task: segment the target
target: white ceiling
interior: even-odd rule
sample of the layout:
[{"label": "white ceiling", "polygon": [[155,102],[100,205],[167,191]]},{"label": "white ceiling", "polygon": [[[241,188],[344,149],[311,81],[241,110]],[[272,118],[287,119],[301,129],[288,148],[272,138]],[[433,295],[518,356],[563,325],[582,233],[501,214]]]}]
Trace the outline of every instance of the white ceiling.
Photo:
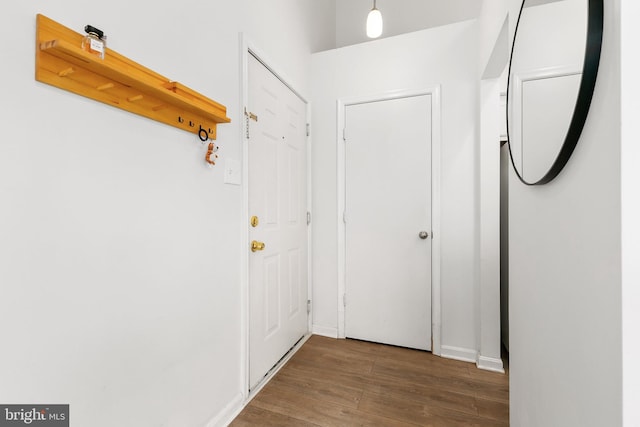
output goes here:
[{"label": "white ceiling", "polygon": [[[384,29],[381,38],[393,36],[471,19],[477,18],[481,8],[482,0],[377,0],[377,7],[383,15]],[[315,38],[317,42],[314,51],[325,50],[370,41],[366,36],[365,31],[366,18],[373,5],[373,0],[314,0],[319,9],[316,23],[324,33]],[[334,15],[334,21],[330,22],[330,15]]]}]

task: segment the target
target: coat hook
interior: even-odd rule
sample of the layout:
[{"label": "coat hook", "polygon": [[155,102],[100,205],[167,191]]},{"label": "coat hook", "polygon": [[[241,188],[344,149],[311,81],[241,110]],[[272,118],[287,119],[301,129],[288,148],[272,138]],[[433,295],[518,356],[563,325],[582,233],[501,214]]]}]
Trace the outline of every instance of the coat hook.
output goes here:
[{"label": "coat hook", "polygon": [[209,138],[209,134],[200,124],[199,132],[198,130],[198,135],[201,141],[204,142],[208,140]]},{"label": "coat hook", "polygon": [[196,125],[191,121],[189,121],[189,125],[190,127],[194,127]]},{"label": "coat hook", "polygon": [[184,121],[184,120],[180,115],[178,118],[178,122],[181,123],[185,122]]}]

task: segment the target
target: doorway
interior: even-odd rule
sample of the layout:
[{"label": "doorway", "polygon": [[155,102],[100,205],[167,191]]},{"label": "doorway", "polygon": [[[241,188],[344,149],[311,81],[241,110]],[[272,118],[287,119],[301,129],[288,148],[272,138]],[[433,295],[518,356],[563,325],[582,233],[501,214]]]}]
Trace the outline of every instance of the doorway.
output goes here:
[{"label": "doorway", "polygon": [[255,56],[249,52],[247,65],[248,85],[246,121],[248,202],[249,220],[247,226],[248,243],[246,250],[248,255],[249,313],[249,390],[255,389],[278,363],[308,332],[308,254],[307,189],[307,122],[306,103]]},{"label": "doorway", "polygon": [[440,290],[439,283],[440,265],[439,200],[440,118],[439,87],[427,90],[396,92],[382,95],[339,100],[338,172],[339,212],[339,310],[338,335],[342,338],[354,338],[425,350],[440,354]]}]

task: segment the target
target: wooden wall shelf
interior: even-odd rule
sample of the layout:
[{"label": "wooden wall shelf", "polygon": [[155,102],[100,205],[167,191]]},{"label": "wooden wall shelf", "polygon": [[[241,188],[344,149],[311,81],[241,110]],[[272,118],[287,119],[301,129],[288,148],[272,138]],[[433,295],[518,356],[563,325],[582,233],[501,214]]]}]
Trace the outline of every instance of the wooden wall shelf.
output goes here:
[{"label": "wooden wall shelf", "polygon": [[231,121],[226,114],[226,107],[177,82],[170,80],[108,48],[105,51],[105,58],[101,59],[81,49],[82,35],[38,13],[36,35],[36,80],[40,81],[163,123],[197,134],[201,128],[207,131],[211,139],[216,139],[216,127],[218,123],[227,123]]}]

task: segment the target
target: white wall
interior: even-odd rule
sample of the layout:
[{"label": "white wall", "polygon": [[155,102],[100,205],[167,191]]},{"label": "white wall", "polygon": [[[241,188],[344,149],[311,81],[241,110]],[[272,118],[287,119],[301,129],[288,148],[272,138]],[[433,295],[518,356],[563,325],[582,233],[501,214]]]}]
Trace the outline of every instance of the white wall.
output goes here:
[{"label": "white wall", "polygon": [[[323,1],[314,0],[314,8],[307,8],[309,13],[307,20],[311,33],[311,52],[317,52],[336,48],[336,4],[337,0],[321,0]],[[263,3],[269,4],[267,1]]]},{"label": "white wall", "polygon": [[637,187],[640,182],[640,148],[638,144],[640,107],[637,101],[640,91],[638,76],[640,72],[640,62],[637,57],[637,41],[640,37],[640,29],[635,21],[640,14],[640,3],[632,0],[622,0],[620,17],[621,33],[621,92],[622,96],[621,109],[622,128],[621,135],[621,159],[622,248],[622,267],[623,375],[623,395],[624,427],[640,426],[640,366],[638,362],[640,358],[640,309],[640,265],[638,261],[640,257],[640,224],[637,220],[640,216],[640,194]]},{"label": "white wall", "polygon": [[619,1],[604,1],[604,42],[598,79],[590,112],[581,138],[567,166],[555,180],[543,187],[524,187],[511,172],[509,197],[510,275],[510,354],[511,424],[521,427],[534,426],[616,426],[622,423],[621,309],[620,146],[620,106]]},{"label": "white wall", "polygon": [[[503,372],[503,363],[501,359],[500,288],[500,125],[501,121],[500,94],[500,80],[496,77],[482,80],[480,84],[479,121],[479,148],[476,153],[477,170],[476,185],[478,195],[476,200],[477,218],[477,278],[478,298],[476,303],[478,312],[477,330],[478,336],[478,367]],[[507,58],[501,58],[504,64]]]},{"label": "white wall", "polygon": [[[503,364],[501,358],[501,278],[501,242],[500,238],[501,226],[500,206],[501,200],[500,175],[500,146],[501,124],[503,120],[501,105],[501,77],[508,62],[509,34],[508,19],[501,14],[490,15],[491,21],[487,17],[487,11],[489,7],[485,1],[479,21],[479,31],[481,35],[488,33],[495,38],[492,46],[484,46],[485,40],[480,36],[480,59],[478,63],[481,78],[478,108],[478,135],[479,147],[476,151],[477,174],[476,179],[476,228],[477,250],[476,263],[477,301],[478,367],[503,372]],[[494,19],[503,18],[499,33],[495,34],[491,25],[498,26],[499,22]]]},{"label": "white wall", "polygon": [[[377,0],[376,5],[383,15],[383,29],[382,38],[398,35],[477,18],[482,2],[477,0],[448,0],[444,2],[440,0]],[[335,2],[336,42],[335,47],[342,47],[370,41],[365,32],[367,16],[373,5],[373,0],[332,0]]]},{"label": "white wall", "polygon": [[[313,155],[314,208],[313,233],[314,271],[313,318],[314,330],[331,335],[337,332],[337,256],[336,133],[336,102],[339,98],[381,93],[393,90],[427,88],[439,83],[442,88],[442,335],[443,353],[462,355],[474,359],[476,350],[474,260],[475,255],[474,190],[475,129],[477,94],[477,29],[474,20],[371,42],[312,55]],[[388,155],[393,157],[393,147],[389,147]]]},{"label": "white wall", "polygon": [[[480,29],[478,37],[479,43],[479,59],[478,61],[479,69],[484,71],[491,60],[496,44],[502,30],[503,24],[509,17],[508,0],[483,0],[479,14],[478,21]],[[510,36],[514,32],[510,30]]]},{"label": "white wall", "polygon": [[[3,344],[0,354],[0,401],[4,403],[70,403],[73,426],[200,426],[236,408],[242,398],[240,275],[241,186],[222,185],[224,159],[241,159],[240,51],[238,34],[243,31],[286,72],[301,91],[309,91],[310,27],[312,1],[282,0],[266,2],[247,0],[231,2],[186,0],[167,8],[155,2],[115,0],[95,8],[79,0],[58,1],[5,1],[0,19],[0,56],[4,65],[0,72],[5,85],[0,101],[0,331]],[[195,136],[34,81],[35,14],[40,12],[80,32],[88,22],[106,31],[111,48],[226,105],[233,124],[219,126],[218,139],[222,161],[211,170],[203,162],[206,149]]]}]

